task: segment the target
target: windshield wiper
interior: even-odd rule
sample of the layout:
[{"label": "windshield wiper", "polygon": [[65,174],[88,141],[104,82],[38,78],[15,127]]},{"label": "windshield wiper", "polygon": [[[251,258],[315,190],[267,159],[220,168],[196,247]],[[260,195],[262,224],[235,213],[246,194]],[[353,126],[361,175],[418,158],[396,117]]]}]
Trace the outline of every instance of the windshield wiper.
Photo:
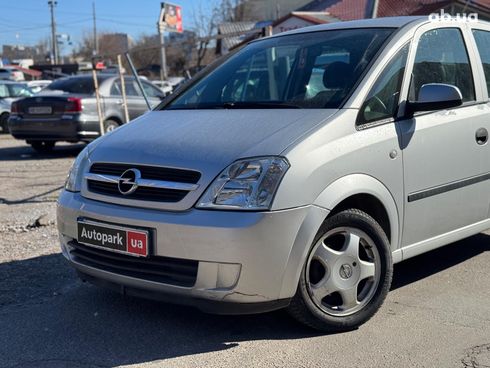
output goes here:
[{"label": "windshield wiper", "polygon": [[284,109],[297,109],[301,108],[301,106],[279,101],[243,101],[245,102],[239,101],[241,102],[226,102],[222,104],[222,107],[226,109],[257,109],[264,108],[277,109],[275,108]]}]

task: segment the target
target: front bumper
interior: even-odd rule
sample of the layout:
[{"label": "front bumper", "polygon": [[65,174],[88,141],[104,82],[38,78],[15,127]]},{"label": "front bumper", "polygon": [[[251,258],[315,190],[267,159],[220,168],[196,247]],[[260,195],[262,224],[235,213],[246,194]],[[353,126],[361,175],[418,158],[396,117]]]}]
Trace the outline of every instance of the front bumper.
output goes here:
[{"label": "front bumper", "polygon": [[[206,311],[222,313],[248,313],[271,310],[284,307],[295,293],[300,272],[310,246],[318,229],[329,211],[312,205],[287,210],[267,212],[246,212],[191,210],[184,212],[172,212],[121,206],[83,198],[80,194],[63,191],[58,201],[57,218],[63,254],[81,274],[82,278],[94,283],[115,288],[124,293],[165,300],[175,303],[190,304]],[[195,285],[188,287],[146,280],[86,265],[76,261],[72,255],[69,243],[77,238],[77,220],[81,217],[96,221],[150,229],[154,234],[152,255],[156,256],[199,261]]]},{"label": "front bumper", "polygon": [[43,140],[44,141],[89,141],[97,138],[100,134],[99,122],[89,119],[83,115],[79,114],[67,114],[59,117],[47,118],[25,118],[17,115],[13,115],[9,118],[8,122],[10,133],[17,139],[21,139],[29,141]]}]

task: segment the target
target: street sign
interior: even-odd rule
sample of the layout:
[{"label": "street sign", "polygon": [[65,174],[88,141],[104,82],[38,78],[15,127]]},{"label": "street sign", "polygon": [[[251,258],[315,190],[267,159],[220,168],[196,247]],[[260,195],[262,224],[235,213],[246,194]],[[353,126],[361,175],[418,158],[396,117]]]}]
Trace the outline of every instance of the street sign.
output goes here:
[{"label": "street sign", "polygon": [[182,18],[182,11],[181,7],[176,5],[162,2],[161,5],[161,10],[158,23],[159,28],[160,32],[166,31],[169,32],[176,32],[183,33]]}]

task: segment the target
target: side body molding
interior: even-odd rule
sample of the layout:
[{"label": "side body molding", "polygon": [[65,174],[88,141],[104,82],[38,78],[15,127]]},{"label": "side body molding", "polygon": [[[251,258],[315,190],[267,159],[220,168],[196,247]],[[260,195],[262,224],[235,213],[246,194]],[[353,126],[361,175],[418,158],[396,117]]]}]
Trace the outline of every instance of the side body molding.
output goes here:
[{"label": "side body molding", "polygon": [[390,223],[391,235],[390,241],[392,249],[394,262],[401,261],[401,253],[399,249],[400,235],[400,227],[401,219],[394,198],[388,189],[379,181],[373,177],[365,174],[351,174],[338,179],[329,185],[315,200],[314,205],[331,210],[344,200],[351,196],[359,194],[368,194],[377,198],[384,206],[388,215]]}]

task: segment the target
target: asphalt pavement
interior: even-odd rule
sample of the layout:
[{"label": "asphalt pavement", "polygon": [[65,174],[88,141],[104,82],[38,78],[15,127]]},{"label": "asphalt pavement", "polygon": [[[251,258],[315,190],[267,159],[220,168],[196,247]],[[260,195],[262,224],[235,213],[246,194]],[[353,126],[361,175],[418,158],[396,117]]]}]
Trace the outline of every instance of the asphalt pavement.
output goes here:
[{"label": "asphalt pavement", "polygon": [[218,316],[205,314],[195,309],[122,296],[81,282],[60,254],[55,224],[56,199],[72,160],[84,145],[61,145],[50,155],[38,155],[29,146],[6,135],[0,135],[0,367],[113,367],[117,366],[160,367],[490,367],[490,232],[480,234],[404,262],[395,267],[393,286],[384,305],[374,318],[357,330],[347,333],[324,335],[303,327],[281,311],[259,315],[241,316]]}]

